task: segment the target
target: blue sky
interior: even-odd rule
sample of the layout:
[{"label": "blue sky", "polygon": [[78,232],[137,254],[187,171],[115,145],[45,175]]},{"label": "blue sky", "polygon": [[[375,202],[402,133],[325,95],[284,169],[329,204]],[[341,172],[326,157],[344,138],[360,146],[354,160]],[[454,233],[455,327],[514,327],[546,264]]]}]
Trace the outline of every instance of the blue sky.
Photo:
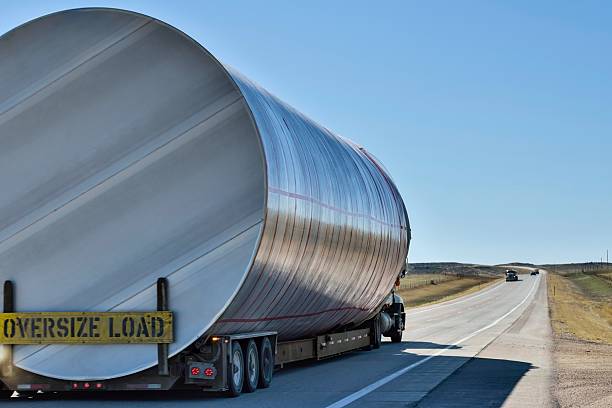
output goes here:
[{"label": "blue sky", "polygon": [[490,263],[521,261],[540,263],[597,260],[612,246],[612,1],[430,1],[426,2],[316,1],[298,2],[276,1],[19,1],[0,2],[0,33],[53,10],[95,5],[131,9],[162,19],[194,37],[218,57],[325,126],[365,146],[386,164],[402,193],[411,218],[413,241],[409,258],[410,262],[455,261]]}]

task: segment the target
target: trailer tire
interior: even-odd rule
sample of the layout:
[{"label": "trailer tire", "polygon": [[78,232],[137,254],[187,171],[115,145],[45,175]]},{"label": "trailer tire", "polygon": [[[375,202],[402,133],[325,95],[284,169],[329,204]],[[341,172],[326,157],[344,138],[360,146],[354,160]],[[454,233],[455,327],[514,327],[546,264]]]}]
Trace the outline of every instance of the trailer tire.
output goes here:
[{"label": "trailer tire", "polygon": [[399,331],[390,336],[391,338],[392,343],[400,343],[402,340],[402,333],[403,332]]},{"label": "trailer tire", "polygon": [[380,315],[378,314],[373,318],[371,322],[371,331],[373,336],[372,343],[372,345],[371,343],[373,349],[379,349],[381,346],[381,336],[382,336],[380,324]]},{"label": "trailer tire", "polygon": [[260,371],[259,354],[258,348],[254,339],[250,339],[247,344],[245,349],[244,368],[245,378],[243,391],[247,393],[253,393],[258,387]]},{"label": "trailer tire", "polygon": [[261,342],[260,349],[259,358],[260,362],[259,385],[260,388],[267,388],[270,386],[272,379],[274,367],[274,356],[270,339],[268,337],[264,337]]},{"label": "trailer tire", "polygon": [[232,357],[229,365],[228,374],[228,386],[227,395],[231,397],[236,397],[240,395],[242,391],[245,377],[244,374],[244,356],[241,345],[236,341],[232,341],[231,354]]}]

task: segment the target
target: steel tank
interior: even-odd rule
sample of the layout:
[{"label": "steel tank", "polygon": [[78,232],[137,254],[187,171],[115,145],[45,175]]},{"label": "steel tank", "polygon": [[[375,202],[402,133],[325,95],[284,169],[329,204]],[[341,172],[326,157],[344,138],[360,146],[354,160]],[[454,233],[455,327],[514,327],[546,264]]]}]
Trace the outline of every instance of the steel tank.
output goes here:
[{"label": "steel tank", "polygon": [[[281,341],[300,338],[363,322],[373,314],[386,298],[406,259],[411,235],[407,215],[398,190],[380,163],[363,148],[317,124],[215,58],[192,38],[159,20],[129,11],[97,8],[62,11],[29,22],[0,37],[0,192],[0,278],[15,281],[17,311],[154,310],[156,278],[168,277],[171,309],[175,314],[175,339],[169,354],[177,354],[203,335],[267,330],[278,331]],[[16,346],[14,359],[17,367],[50,377],[73,380],[115,378],[140,371],[157,364],[155,345]]]}]

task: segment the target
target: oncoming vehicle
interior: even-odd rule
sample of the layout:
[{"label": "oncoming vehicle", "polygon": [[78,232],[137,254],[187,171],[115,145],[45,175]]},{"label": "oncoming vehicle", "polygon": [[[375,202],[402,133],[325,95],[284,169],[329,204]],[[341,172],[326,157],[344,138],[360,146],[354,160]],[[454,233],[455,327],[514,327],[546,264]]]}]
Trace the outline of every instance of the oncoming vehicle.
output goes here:
[{"label": "oncoming vehicle", "polygon": [[516,271],[512,270],[507,270],[506,273],[506,280],[507,282],[514,281],[518,281],[518,275]]}]

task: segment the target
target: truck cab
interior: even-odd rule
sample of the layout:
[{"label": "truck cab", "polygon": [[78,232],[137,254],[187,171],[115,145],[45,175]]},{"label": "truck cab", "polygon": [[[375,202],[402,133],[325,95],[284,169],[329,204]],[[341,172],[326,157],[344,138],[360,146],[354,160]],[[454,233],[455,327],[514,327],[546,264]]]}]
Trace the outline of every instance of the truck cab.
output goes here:
[{"label": "truck cab", "polygon": [[518,275],[516,271],[512,270],[507,270],[506,273],[506,280],[507,282],[514,281],[518,281]]}]

